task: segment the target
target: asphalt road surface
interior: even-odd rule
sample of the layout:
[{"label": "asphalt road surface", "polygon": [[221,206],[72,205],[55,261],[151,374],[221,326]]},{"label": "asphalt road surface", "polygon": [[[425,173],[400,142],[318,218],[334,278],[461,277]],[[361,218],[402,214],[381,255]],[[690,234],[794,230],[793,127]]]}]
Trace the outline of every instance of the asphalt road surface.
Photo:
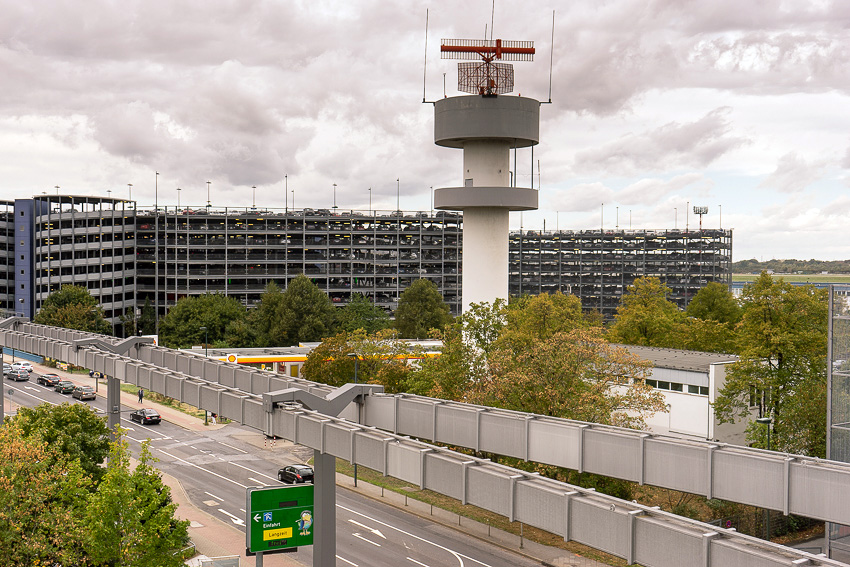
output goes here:
[{"label": "asphalt road surface", "polygon": [[[165,421],[158,425],[141,425],[129,420],[130,407],[122,407],[121,425],[126,429],[131,450],[137,455],[144,440],[148,438],[159,469],[179,480],[193,504],[245,532],[246,487],[280,485],[275,474],[281,466],[305,461],[312,455],[312,450],[279,442],[274,449],[264,448],[264,435],[251,429],[234,424],[219,429],[194,432]],[[337,565],[351,567],[405,566],[412,567],[522,567],[540,564],[462,533],[344,489],[337,489]],[[17,404],[30,407],[46,402],[55,404],[64,402],[88,404],[103,414],[105,407],[105,398],[82,402],[35,383],[36,371],[29,382],[2,381],[6,392],[14,390],[12,397]],[[303,547],[289,557],[307,565],[312,565],[312,547]],[[232,553],[245,553],[243,548]]]}]

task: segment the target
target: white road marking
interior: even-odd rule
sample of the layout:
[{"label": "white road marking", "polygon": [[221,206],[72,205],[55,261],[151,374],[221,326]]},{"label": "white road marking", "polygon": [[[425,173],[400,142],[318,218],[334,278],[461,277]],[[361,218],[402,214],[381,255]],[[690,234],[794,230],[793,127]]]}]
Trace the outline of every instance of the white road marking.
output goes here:
[{"label": "white road marking", "polygon": [[360,523],[352,519],[349,519],[348,521],[363,528],[368,530],[374,534],[384,539],[387,539],[380,531],[363,524]]},{"label": "white road marking", "polygon": [[130,431],[135,431],[135,428],[127,426],[124,427],[124,428]]},{"label": "white road marking", "polygon": [[220,508],[217,510],[230,517],[232,522],[235,524],[244,526],[245,524],[243,519],[236,516]]},{"label": "white road marking", "polygon": [[241,512],[246,513],[246,510],[245,509],[241,509],[240,507],[240,510]]},{"label": "white road marking", "polygon": [[486,567],[492,567],[492,566],[474,558],[461,554],[434,542],[412,533],[406,531],[361,513],[339,504],[337,504],[337,507],[347,511],[352,514],[365,518],[375,523],[383,526],[390,530],[394,530],[407,536],[416,539],[434,546],[447,552],[454,556],[459,562],[460,567],[464,567],[464,558]]},{"label": "white road marking", "polygon": [[358,533],[351,534],[355,537],[364,541],[378,547],[381,547],[381,544],[372,541],[365,538]]},{"label": "white road marking", "polygon": [[190,462],[171,454],[161,449],[156,449],[172,458],[188,465],[199,469],[212,475],[232,483],[246,489],[250,487],[244,485],[233,480],[229,478],[204,468],[200,466]]},{"label": "white road marking", "polygon": [[235,462],[225,461],[232,465],[242,468],[259,476],[263,476],[267,478],[276,482],[279,480],[275,477],[270,476],[263,473],[244,466]]},{"label": "white road marking", "polygon": [[42,402],[47,403],[51,405],[58,405],[58,404],[45,399],[35,395],[27,393],[22,390],[15,388],[13,388],[14,390],[22,393],[38,400]]},{"label": "white road marking", "polygon": [[219,500],[224,501],[224,499],[217,496],[211,493],[205,491],[204,493],[210,496]]},{"label": "white road marking", "polygon": [[421,562],[414,559],[410,557],[407,557],[408,560],[419,565],[423,567],[430,567],[426,564]]},{"label": "white road marking", "polygon": [[40,391],[40,389],[32,387],[27,385],[28,386],[23,386],[27,389],[34,391]]},{"label": "white road marking", "polygon": [[248,480],[250,480],[254,482],[263,486],[267,486],[269,485],[252,477],[248,477]]},{"label": "white road marking", "polygon": [[352,562],[338,555],[336,555],[336,558],[354,567],[359,567],[358,564]]},{"label": "white road marking", "polygon": [[220,444],[225,446],[243,453],[248,453],[248,451],[243,450],[228,444],[221,442],[219,442]]}]

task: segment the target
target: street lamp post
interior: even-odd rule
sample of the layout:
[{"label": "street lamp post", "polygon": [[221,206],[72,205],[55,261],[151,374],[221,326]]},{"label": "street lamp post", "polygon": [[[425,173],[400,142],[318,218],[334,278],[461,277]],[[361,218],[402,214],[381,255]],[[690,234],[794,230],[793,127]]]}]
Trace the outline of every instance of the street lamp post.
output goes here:
[{"label": "street lamp post", "polygon": [[[358,353],[348,353],[346,356],[353,357],[355,361],[354,378],[354,383],[357,384],[358,382],[359,360],[360,357]],[[357,465],[355,461],[354,466],[354,486],[357,487]],[[361,420],[361,403],[358,403],[357,407],[358,409],[358,416],[357,423],[359,424]]]},{"label": "street lamp post", "polygon": [[[204,343],[205,349],[205,357],[208,357],[208,330],[206,326],[201,326],[199,329],[204,331],[205,335],[205,339]],[[208,410],[205,409],[205,416],[204,423],[206,427],[208,424]]]},{"label": "street lamp post", "polygon": [[[770,438],[771,432],[772,418],[768,417],[761,417],[756,419],[757,423],[765,425],[767,429],[767,450],[771,451],[771,443]],[[770,542],[770,510],[766,507],[764,512],[765,520],[765,538]]]},{"label": "street lamp post", "polygon": [[337,184],[333,182],[333,204],[332,209],[334,209],[334,213],[336,213],[337,206],[336,201],[336,192]]},{"label": "street lamp post", "polygon": [[133,185],[132,183],[128,183],[128,200],[132,201],[132,189]]},{"label": "street lamp post", "polygon": [[256,197],[255,199],[256,193],[256,185],[253,185],[252,188],[253,191],[252,196],[252,210],[256,210]]},{"label": "street lamp post", "polygon": [[211,181],[206,181],[207,187],[207,191],[208,195],[207,206],[208,212],[211,206],[210,193],[210,187]]}]

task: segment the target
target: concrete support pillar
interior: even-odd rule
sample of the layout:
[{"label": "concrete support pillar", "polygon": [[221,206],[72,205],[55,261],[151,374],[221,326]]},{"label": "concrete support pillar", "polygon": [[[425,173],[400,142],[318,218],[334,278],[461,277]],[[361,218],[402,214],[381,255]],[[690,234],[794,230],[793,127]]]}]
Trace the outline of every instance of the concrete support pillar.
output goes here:
[{"label": "concrete support pillar", "polygon": [[463,262],[462,299],[463,311],[467,310],[470,304],[484,301],[491,302],[496,298],[508,298],[509,244],[509,212],[507,208],[485,207],[475,207],[464,210],[463,251]]},{"label": "concrete support pillar", "polygon": [[108,427],[112,433],[113,439],[117,439],[116,428],[120,423],[120,381],[116,378],[112,376],[107,376],[107,407]]},{"label": "concrete support pillar", "polygon": [[313,567],[335,567],[336,563],[335,478],[335,464],[336,458],[332,455],[322,453],[314,449],[314,514]]}]

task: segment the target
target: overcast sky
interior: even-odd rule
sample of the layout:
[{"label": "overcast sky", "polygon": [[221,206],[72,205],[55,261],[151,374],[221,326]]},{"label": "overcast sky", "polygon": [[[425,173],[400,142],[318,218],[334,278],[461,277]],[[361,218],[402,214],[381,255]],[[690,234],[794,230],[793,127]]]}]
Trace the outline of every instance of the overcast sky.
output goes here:
[{"label": "overcast sky", "polygon": [[[370,192],[374,209],[395,210],[397,189],[403,210],[429,210],[432,187],[461,185],[462,152],[434,146],[432,101],[446,94],[458,95],[456,61],[438,59],[441,38],[482,38],[493,20],[494,38],[535,41],[535,62],[515,62],[516,94],[547,101],[549,92],[553,8],[555,12],[552,104],[542,105],[540,146],[518,152],[518,185],[540,187],[540,211],[511,216],[513,228],[550,229],[697,227],[699,219],[685,211],[697,204],[709,207],[703,226],[734,228],[733,258],[848,259],[850,212],[850,2],[839,0],[575,0],[569,2],[498,0],[492,15],[493,0],[198,1],[0,0],[0,186],[5,199],[57,191],[69,194],[129,196],[144,206],[153,206],[157,171],[159,205],[181,205],[205,206],[210,180],[212,206],[251,206],[255,184],[257,206],[331,208],[334,188],[338,207],[368,209]],[[426,48],[426,8],[430,17]]]}]

